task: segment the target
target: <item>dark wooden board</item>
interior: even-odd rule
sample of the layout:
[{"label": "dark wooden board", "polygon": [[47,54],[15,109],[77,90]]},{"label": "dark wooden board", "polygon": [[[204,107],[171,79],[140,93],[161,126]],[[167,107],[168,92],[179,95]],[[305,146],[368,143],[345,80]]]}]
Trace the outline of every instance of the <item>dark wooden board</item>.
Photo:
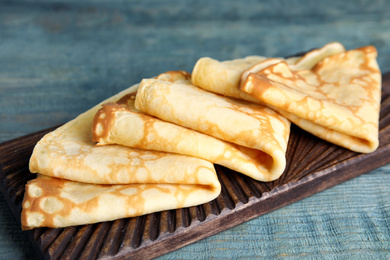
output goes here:
[{"label": "dark wooden board", "polygon": [[[50,228],[39,228],[25,232],[36,248],[45,259],[146,259],[156,257],[217,233],[302,199],[384,165],[390,163],[390,73],[383,75],[382,102],[380,120],[380,146],[375,152],[368,154],[355,153],[319,139],[293,125],[287,152],[287,167],[280,179],[269,183],[262,183],[240,174],[216,165],[223,192],[214,200],[205,204],[188,208],[159,212],[138,217],[88,225],[54,229]],[[56,128],[51,128],[0,144],[0,189],[19,222],[25,182],[35,177],[28,169],[28,162],[34,146],[43,135]]]}]

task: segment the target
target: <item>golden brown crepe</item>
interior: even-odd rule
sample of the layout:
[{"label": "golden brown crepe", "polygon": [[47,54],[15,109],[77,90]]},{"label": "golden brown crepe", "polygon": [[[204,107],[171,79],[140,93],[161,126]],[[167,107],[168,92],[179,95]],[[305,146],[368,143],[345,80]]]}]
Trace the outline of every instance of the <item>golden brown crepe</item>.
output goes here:
[{"label": "golden brown crepe", "polygon": [[[335,42],[309,52],[303,56],[286,59],[278,58],[264,59],[257,63],[247,64],[245,69],[241,64],[235,65],[237,60],[220,62],[209,58],[202,58],[196,63],[192,75],[193,84],[210,91],[224,95],[266,105],[275,110],[305,130],[319,137],[328,141],[358,152],[373,152],[378,145],[378,124],[380,99],[381,75],[376,60],[376,51],[372,46],[346,52],[344,46],[339,43]],[[313,101],[317,104],[326,104],[324,109],[310,108],[307,102]],[[221,75],[234,71],[232,78],[226,79]],[[254,94],[255,89],[262,89],[267,95]],[[306,101],[298,103],[298,98],[309,97]],[[328,114],[329,109],[335,117],[331,118]],[[300,80],[291,80],[292,75]],[[319,77],[326,77],[319,79],[323,81],[318,84]],[[322,72],[323,76],[315,75]],[[273,90],[278,89],[279,95]],[[273,71],[267,69],[273,67]],[[279,85],[283,85],[283,89]]]},{"label": "golden brown crepe", "polygon": [[[39,177],[27,183],[26,188],[21,219],[23,229],[31,229],[37,227],[62,227],[94,223],[114,220],[122,218],[132,217],[159,211],[186,207],[206,203],[218,193],[218,182],[214,182],[213,178],[203,184],[192,185],[184,184],[170,185],[172,184],[118,184],[112,185],[94,184],[78,182],[44,176]],[[206,172],[210,170],[206,168],[202,170]],[[199,176],[202,175],[199,171]]]},{"label": "golden brown crepe", "polygon": [[[258,104],[226,98],[198,88],[187,82],[168,82],[156,79],[144,79],[141,83],[136,96],[135,107],[143,112],[161,119],[199,132],[231,143],[236,145],[225,144],[225,148],[212,147],[216,141],[210,142],[204,137],[194,142],[205,147],[199,149],[202,159],[210,156],[218,158],[219,154],[222,154],[226,163],[231,163],[231,167],[236,167],[243,163],[243,156],[237,157],[238,152],[231,148],[238,148],[244,154],[251,150],[258,150],[264,154],[258,158],[259,169],[264,173],[253,175],[255,179],[266,181],[274,180],[282,174],[285,168],[286,161],[285,154],[289,137],[290,125],[289,121],[272,110]],[[183,146],[194,141],[189,139],[184,142]],[[187,138],[183,137],[183,141]],[[246,149],[239,148],[241,146]]]},{"label": "golden brown crepe", "polygon": [[[241,89],[264,103],[266,103],[302,128],[321,138],[354,151],[366,153],[373,152],[378,146],[378,127],[381,91],[381,74],[376,60],[377,52],[375,48],[370,46],[343,52],[325,57],[305,66],[300,66],[299,62],[295,64],[287,64],[284,60],[269,66],[265,66],[258,71],[249,74]],[[317,54],[309,53],[307,57],[303,57],[302,60],[310,60],[315,58]]]},{"label": "golden brown crepe", "polygon": [[[135,109],[134,104],[136,93],[123,96],[118,102],[104,104],[102,108],[96,113],[92,130],[93,135],[92,137],[98,146],[110,144],[118,144],[130,147],[174,153],[192,156],[204,159],[216,164],[222,165],[251,177],[257,180],[266,181],[272,180],[269,172],[268,165],[264,163],[268,156],[262,151],[245,147],[231,143],[222,140],[193,130],[185,127],[161,120]],[[177,76],[177,72],[173,71],[161,74],[158,78],[175,82],[186,79]],[[176,75],[175,77],[171,77],[170,74]]]},{"label": "golden brown crepe", "polygon": [[[213,199],[220,194],[220,185],[213,164],[205,160],[193,157],[175,154],[131,148],[118,145],[95,147],[91,133],[93,117],[101,105],[98,105],[43,137],[37,144],[30,159],[30,171],[61,179],[36,178],[28,183],[23,204],[22,217],[22,225],[26,228],[32,228],[42,226],[57,227],[90,223],[143,214],[178,207],[186,207],[204,203]],[[135,92],[138,86],[134,86],[103,102],[114,102],[127,94]],[[96,189],[94,197],[87,201],[89,192]],[[170,201],[154,200],[153,196],[164,198],[169,198]],[[142,193],[133,194],[136,189]],[[111,202],[115,198],[118,202]],[[133,204],[134,200],[139,203]]]}]

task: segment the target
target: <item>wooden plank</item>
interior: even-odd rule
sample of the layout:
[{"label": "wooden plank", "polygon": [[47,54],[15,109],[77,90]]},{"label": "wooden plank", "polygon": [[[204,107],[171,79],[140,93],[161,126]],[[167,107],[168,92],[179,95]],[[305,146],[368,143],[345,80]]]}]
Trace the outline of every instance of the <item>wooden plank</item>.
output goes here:
[{"label": "wooden plank", "polygon": [[[390,162],[390,73],[384,75],[380,124],[380,146],[375,152],[368,154],[359,154],[323,141],[293,125],[287,153],[287,169],[279,180],[269,183],[262,183],[220,166],[216,166],[222,186],[222,192],[218,198],[211,202],[199,206],[150,214],[138,217],[83,226],[54,229],[42,228],[26,231],[36,247],[46,259],[75,259],[79,257],[91,259],[126,259],[130,257],[146,259],[153,258],[235,226],[249,220],[302,199],[386,164]],[[52,128],[35,133],[0,144],[0,174],[2,180],[0,188],[16,217],[20,220],[21,204],[23,193],[25,182],[35,176],[29,173],[27,166],[29,157],[36,142]]]}]

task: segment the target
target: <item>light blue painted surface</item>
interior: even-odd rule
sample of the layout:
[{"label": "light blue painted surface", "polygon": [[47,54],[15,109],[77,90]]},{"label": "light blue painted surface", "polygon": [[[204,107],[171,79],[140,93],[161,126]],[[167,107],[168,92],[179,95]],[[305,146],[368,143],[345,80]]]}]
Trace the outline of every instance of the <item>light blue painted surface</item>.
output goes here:
[{"label": "light blue painted surface", "polygon": [[305,199],[297,203],[290,205],[218,234],[159,258],[160,259],[225,259],[244,259],[263,258],[272,259],[279,258],[294,259],[298,258],[345,259],[388,259],[390,255],[390,201],[388,187],[390,180],[390,167],[386,166],[362,176]]},{"label": "light blue painted surface", "polygon": [[[164,71],[180,69],[190,71],[198,58],[208,56],[218,59],[231,59],[249,55],[284,56],[321,46],[332,41],[341,41],[348,49],[370,44],[377,47],[379,54],[378,61],[383,72],[390,71],[390,1],[305,1],[301,0],[287,1],[141,1],[62,1],[15,1],[0,1],[0,141],[4,141],[68,121],[103,99],[147,77],[154,76]],[[284,257],[288,259],[303,258],[385,259],[390,257],[389,207],[390,166],[387,166],[316,195],[161,257],[161,259],[228,259],[260,257],[269,258]],[[25,240],[4,199],[0,196],[0,259],[26,259],[34,257],[29,244]]]}]

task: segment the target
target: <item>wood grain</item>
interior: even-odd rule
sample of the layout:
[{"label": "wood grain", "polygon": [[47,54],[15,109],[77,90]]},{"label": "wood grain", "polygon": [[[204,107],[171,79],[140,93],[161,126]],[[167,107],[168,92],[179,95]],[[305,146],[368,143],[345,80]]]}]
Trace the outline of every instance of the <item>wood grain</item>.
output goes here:
[{"label": "wood grain", "polygon": [[[323,141],[313,136],[293,125],[287,152],[287,167],[280,179],[269,183],[262,183],[220,166],[216,167],[222,187],[220,196],[208,203],[194,207],[182,209],[159,212],[138,217],[88,225],[54,229],[48,228],[38,228],[26,232],[34,245],[46,259],[128,259],[129,257],[147,259],[153,258],[217,233],[274,210],[302,199],[386,164],[390,162],[390,73],[383,75],[383,85],[379,135],[380,139],[380,146],[375,152],[368,154],[359,154]],[[46,133],[55,128],[51,128],[0,144],[0,166],[1,190],[16,217],[20,220],[20,215],[25,183],[35,176],[28,171],[28,161],[35,143]]]}]

